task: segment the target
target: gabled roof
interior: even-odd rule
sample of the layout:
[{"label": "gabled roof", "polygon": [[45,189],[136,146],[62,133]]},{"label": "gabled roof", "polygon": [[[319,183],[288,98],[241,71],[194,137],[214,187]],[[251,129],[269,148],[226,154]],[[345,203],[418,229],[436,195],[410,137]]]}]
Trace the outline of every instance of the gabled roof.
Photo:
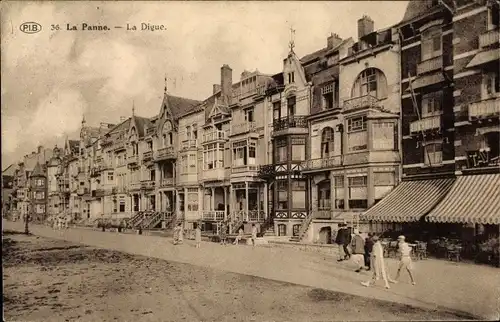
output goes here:
[{"label": "gabled roof", "polygon": [[185,115],[197,110],[201,110],[201,101],[184,98],[165,94],[163,99],[162,106],[166,105],[171,111],[174,119],[176,120]]},{"label": "gabled roof", "polygon": [[405,13],[401,22],[400,23],[406,22],[423,15],[431,8],[436,6],[439,2],[435,0],[410,0],[407,6]]},{"label": "gabled roof", "polygon": [[152,127],[154,126],[152,122],[147,118],[142,117],[133,115],[131,121],[135,124],[137,132],[139,136],[139,137],[143,137],[147,128]]},{"label": "gabled roof", "polygon": [[16,170],[16,166],[13,164],[12,164],[7,167],[7,168],[2,171],[2,176],[12,176],[14,175]]},{"label": "gabled roof", "polygon": [[45,175],[43,170],[42,167],[39,162],[37,162],[30,176],[31,177],[44,177]]}]

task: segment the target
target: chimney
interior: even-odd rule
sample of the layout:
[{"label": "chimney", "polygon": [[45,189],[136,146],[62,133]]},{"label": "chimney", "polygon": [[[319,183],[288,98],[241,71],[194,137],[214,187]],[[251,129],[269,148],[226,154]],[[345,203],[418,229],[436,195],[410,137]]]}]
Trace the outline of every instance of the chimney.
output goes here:
[{"label": "chimney", "polygon": [[229,104],[229,98],[231,97],[232,85],[232,69],[226,64],[224,64],[221,68],[221,95],[223,99],[224,103]]},{"label": "chimney", "polygon": [[374,22],[369,16],[363,15],[363,17],[362,18],[358,20],[358,39],[360,39],[366,35],[369,34],[374,31]]},{"label": "chimney", "polygon": [[218,84],[213,84],[213,94],[215,94],[221,90],[221,86]]},{"label": "chimney", "polygon": [[339,37],[338,34],[334,33],[330,33],[332,34],[327,38],[327,49],[331,49],[337,46],[342,40],[343,39]]}]

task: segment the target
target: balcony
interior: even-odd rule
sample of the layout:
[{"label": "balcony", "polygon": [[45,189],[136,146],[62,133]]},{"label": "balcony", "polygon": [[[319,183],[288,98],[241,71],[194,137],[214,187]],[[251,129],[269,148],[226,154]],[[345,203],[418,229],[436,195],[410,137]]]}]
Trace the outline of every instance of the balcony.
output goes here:
[{"label": "balcony", "polygon": [[130,190],[139,190],[141,187],[141,182],[134,182],[130,183]]},{"label": "balcony", "polygon": [[245,165],[241,166],[233,166],[232,169],[231,168],[233,174],[236,174],[248,172],[253,172],[257,173],[258,169],[258,166],[254,165]]},{"label": "balcony", "polygon": [[182,141],[182,149],[186,150],[189,149],[193,149],[197,147],[197,140],[195,139],[188,139],[190,140],[186,140]]},{"label": "balcony", "polygon": [[173,145],[159,149],[155,154],[155,158],[154,156],[155,161],[159,161],[171,159],[175,159],[175,153]]},{"label": "balcony", "polygon": [[273,164],[269,164],[267,165],[263,165],[259,166],[259,168],[258,173],[259,177],[266,179],[267,178],[274,178],[275,174],[276,175],[275,167]]},{"label": "balcony", "polygon": [[215,168],[217,169],[212,169],[204,170],[203,173],[203,177],[202,177],[204,181],[223,181],[225,177],[225,169],[223,168]]},{"label": "balcony", "polygon": [[204,210],[202,215],[202,219],[205,221],[221,221],[225,219],[225,211],[214,211]]},{"label": "balcony", "polygon": [[145,180],[140,182],[142,190],[143,189],[154,189],[155,185],[155,181],[153,180]]},{"label": "balcony", "polygon": [[255,210],[251,210],[247,212],[243,210],[238,210],[240,211],[233,211],[232,214],[232,219],[233,217],[236,221],[257,222],[261,222],[265,220],[265,215],[264,211]]},{"label": "balcony", "polygon": [[78,188],[77,190],[77,194],[80,196],[84,195],[89,193],[89,189],[87,188]]},{"label": "balcony", "polygon": [[485,118],[494,117],[500,117],[500,97],[490,99],[477,102],[469,104],[468,108],[469,120],[481,119]]},{"label": "balcony", "polygon": [[417,75],[421,75],[433,71],[442,69],[443,65],[443,59],[441,55],[428,59],[417,64]]},{"label": "balcony", "polygon": [[256,123],[254,122],[242,122],[244,123],[235,124],[231,126],[230,136],[231,135],[235,135],[247,133],[256,131]]},{"label": "balcony", "polygon": [[203,143],[207,143],[215,141],[223,141],[227,139],[227,136],[225,131],[224,131],[217,130],[213,131],[203,134]]},{"label": "balcony", "polygon": [[308,124],[305,116],[287,116],[273,121],[273,135],[286,134],[284,133],[279,133],[285,131],[292,129],[300,129],[297,131],[291,131],[298,134],[302,133],[303,134],[307,134]]},{"label": "balcony", "polygon": [[137,155],[129,155],[127,158],[127,162],[129,165],[138,164],[139,162],[139,156]]},{"label": "balcony", "polygon": [[420,120],[415,121],[410,123],[410,131],[413,135],[413,133],[418,133],[422,131],[426,131],[436,129],[440,129],[441,127],[441,115],[436,115],[434,116],[426,117]]},{"label": "balcony", "polygon": [[160,182],[160,187],[166,187],[173,186],[174,184],[174,178],[172,177],[168,178],[163,178]]},{"label": "balcony", "polygon": [[343,106],[343,108],[344,112],[354,110],[366,108],[371,108],[380,106],[380,100],[374,96],[370,95],[365,95],[363,96],[357,97],[345,100]]},{"label": "balcony", "polygon": [[118,150],[124,150],[126,147],[125,142],[117,142],[115,145],[114,149],[115,151]]},{"label": "balcony", "polygon": [[143,153],[143,161],[151,161],[152,159],[153,153],[152,151],[148,151],[148,152]]},{"label": "balcony", "polygon": [[500,40],[500,33],[498,29],[494,29],[496,30],[491,30],[479,36],[479,46],[480,48],[484,48],[490,46],[499,42]]},{"label": "balcony", "polygon": [[335,156],[327,157],[316,159],[309,160],[302,162],[302,166],[304,170],[305,171],[318,170],[329,169],[343,165],[342,164],[342,156],[338,155],[340,156]]}]

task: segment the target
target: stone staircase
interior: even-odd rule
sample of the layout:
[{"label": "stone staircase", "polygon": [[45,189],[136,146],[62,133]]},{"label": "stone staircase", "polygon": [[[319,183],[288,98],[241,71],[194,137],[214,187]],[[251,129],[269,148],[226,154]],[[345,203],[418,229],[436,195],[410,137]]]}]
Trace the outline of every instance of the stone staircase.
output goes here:
[{"label": "stone staircase", "polygon": [[299,242],[303,239],[305,235],[308,230],[313,218],[312,213],[306,217],[302,223],[297,236],[294,236],[290,238],[290,241],[293,242]]},{"label": "stone staircase", "polygon": [[162,213],[160,212],[152,212],[154,213],[147,214],[145,219],[143,219],[140,223],[141,228],[144,229],[152,229],[156,227],[161,221],[163,218]]},{"label": "stone staircase", "polygon": [[139,228],[141,225],[141,223],[144,219],[144,212],[140,211],[135,214],[135,215],[131,217],[129,221],[128,220],[129,227],[134,228]]},{"label": "stone staircase", "polygon": [[243,224],[243,220],[238,220],[240,221],[236,221],[231,232],[233,234],[237,234],[239,230],[239,229]]}]

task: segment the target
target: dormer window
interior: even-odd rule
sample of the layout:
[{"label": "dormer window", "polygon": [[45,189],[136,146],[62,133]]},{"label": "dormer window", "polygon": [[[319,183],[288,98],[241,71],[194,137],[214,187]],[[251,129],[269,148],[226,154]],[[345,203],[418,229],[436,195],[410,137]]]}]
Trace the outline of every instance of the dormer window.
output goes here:
[{"label": "dormer window", "polygon": [[288,83],[294,83],[294,73],[293,71],[289,73],[288,76]]}]

